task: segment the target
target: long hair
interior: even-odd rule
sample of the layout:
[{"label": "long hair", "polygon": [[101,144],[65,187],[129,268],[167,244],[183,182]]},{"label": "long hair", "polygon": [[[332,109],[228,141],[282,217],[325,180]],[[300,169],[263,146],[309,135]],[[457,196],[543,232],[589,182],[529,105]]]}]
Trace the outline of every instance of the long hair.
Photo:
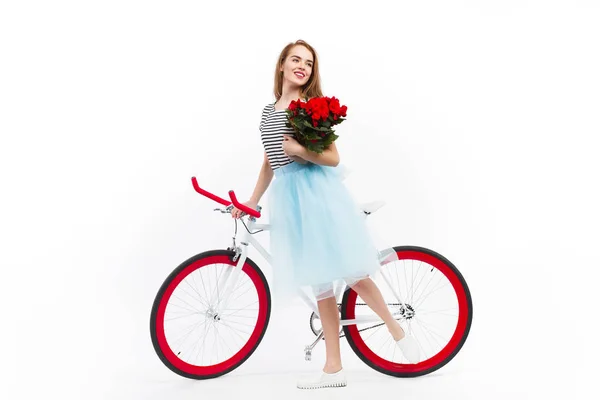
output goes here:
[{"label": "long hair", "polygon": [[313,47],[311,46],[303,40],[298,40],[295,42],[290,43],[284,47],[280,54],[276,64],[274,80],[274,94],[277,101],[282,97],[283,73],[280,69],[282,67],[292,48],[297,45],[301,45],[308,49],[313,54],[313,61],[312,72],[307,83],[300,89],[300,94],[301,98],[307,97],[310,98],[323,96],[321,89],[321,82],[319,72],[319,66],[317,54]]}]

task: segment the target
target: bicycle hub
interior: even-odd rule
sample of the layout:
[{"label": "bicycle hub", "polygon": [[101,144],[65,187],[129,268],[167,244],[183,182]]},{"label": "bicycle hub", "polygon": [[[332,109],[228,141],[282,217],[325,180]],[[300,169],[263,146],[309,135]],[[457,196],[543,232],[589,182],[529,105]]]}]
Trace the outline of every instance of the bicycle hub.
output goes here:
[{"label": "bicycle hub", "polygon": [[414,318],[415,312],[413,308],[410,304],[405,303],[404,306],[400,306],[397,313],[394,314],[398,315],[407,320]]},{"label": "bicycle hub", "polygon": [[212,319],[216,322],[220,321],[220,315],[212,310],[207,310],[206,313],[206,318],[208,318]]}]

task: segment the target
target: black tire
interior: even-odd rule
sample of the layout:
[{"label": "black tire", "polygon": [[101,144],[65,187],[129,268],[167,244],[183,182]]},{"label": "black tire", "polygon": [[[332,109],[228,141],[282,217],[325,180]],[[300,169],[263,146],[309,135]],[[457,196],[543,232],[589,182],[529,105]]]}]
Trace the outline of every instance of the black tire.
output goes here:
[{"label": "black tire", "polygon": [[251,274],[255,278],[254,283],[259,282],[263,287],[257,290],[265,290],[263,296],[266,296],[265,306],[266,318],[263,315],[262,327],[254,329],[261,329],[257,340],[247,352],[238,360],[232,365],[222,370],[207,374],[196,374],[187,372],[182,370],[172,363],[164,353],[159,341],[157,329],[157,319],[159,307],[166,291],[174,280],[187,268],[191,265],[209,257],[218,256],[222,258],[226,258],[231,265],[236,265],[232,260],[235,253],[230,250],[211,250],[196,255],[183,262],[174,270],[170,274],[163,283],[157,293],[152,307],[150,319],[150,333],[154,349],[159,358],[170,370],[179,375],[187,378],[199,380],[216,378],[232,371],[244,363],[256,349],[262,340],[267,329],[270,317],[271,307],[271,296],[268,283],[263,273],[253,260],[247,258],[243,267],[242,273]]}]

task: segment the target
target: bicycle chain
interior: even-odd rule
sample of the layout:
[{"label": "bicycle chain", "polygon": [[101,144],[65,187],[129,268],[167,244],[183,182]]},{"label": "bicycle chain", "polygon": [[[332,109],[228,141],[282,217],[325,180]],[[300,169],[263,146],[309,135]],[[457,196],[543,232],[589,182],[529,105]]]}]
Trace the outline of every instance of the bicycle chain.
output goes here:
[{"label": "bicycle chain", "polygon": [[[360,332],[371,329],[381,326],[385,324],[385,322],[373,326],[357,330]],[[396,306],[400,306],[402,304],[400,303],[388,303],[388,305]],[[366,306],[368,304],[364,303],[356,303],[357,307],[358,305],[362,305]],[[341,338],[345,337],[345,333],[344,333],[339,336]]]}]

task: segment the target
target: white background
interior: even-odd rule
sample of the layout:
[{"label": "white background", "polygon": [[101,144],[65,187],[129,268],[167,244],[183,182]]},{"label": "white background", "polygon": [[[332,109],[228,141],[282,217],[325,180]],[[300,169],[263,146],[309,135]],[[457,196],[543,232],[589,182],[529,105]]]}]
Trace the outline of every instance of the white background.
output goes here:
[{"label": "white background", "polygon": [[[600,6],[594,1],[509,1],[281,2],[117,1],[4,1],[0,7],[0,124],[1,354],[3,398],[154,399],[230,398],[235,394],[265,398],[399,396],[406,399],[455,398],[588,398],[597,349],[596,331],[591,328],[597,314],[599,204],[597,138],[600,131]],[[319,52],[324,92],[348,105],[348,120],[338,128],[341,162],[353,170],[347,184],[361,202],[384,198],[388,203],[372,220],[390,243],[430,247],[446,256],[461,269],[472,291],[475,313],[470,337],[455,360],[435,374],[413,380],[391,379],[367,368],[343,342],[343,356],[353,389],[307,393],[295,390],[296,375],[321,368],[324,347],[318,346],[313,363],[304,362],[302,348],[311,340],[307,308],[286,314],[275,313],[264,341],[247,363],[228,376],[207,382],[188,381],[168,371],[153,352],[148,330],[149,312],[157,289],[172,269],[197,252],[228,246],[233,222],[211,210],[215,204],[193,192],[189,178],[196,175],[202,187],[223,196],[233,188],[243,200],[251,194],[263,158],[258,128],[262,108],[273,100],[272,83],[277,55],[287,43],[302,38]],[[251,255],[270,277],[271,270],[254,251]]]}]

